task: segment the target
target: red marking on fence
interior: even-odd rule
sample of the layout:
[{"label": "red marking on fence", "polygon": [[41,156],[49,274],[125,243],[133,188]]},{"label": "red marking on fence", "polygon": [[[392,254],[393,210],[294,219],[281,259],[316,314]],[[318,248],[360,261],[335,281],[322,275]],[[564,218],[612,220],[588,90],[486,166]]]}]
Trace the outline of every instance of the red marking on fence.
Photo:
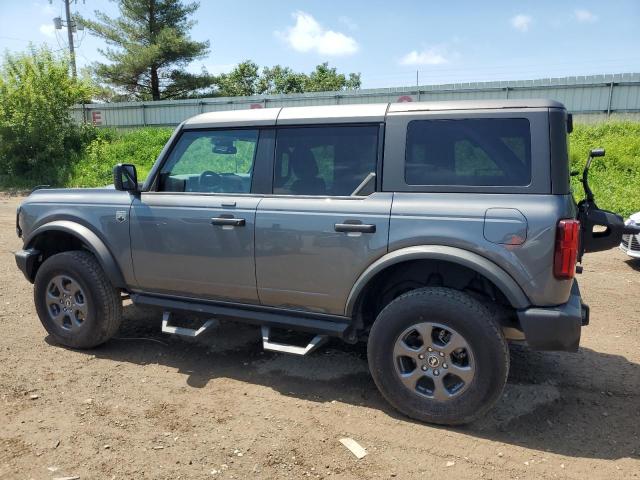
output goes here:
[{"label": "red marking on fence", "polygon": [[262,104],[258,103],[252,103],[254,104],[250,104],[250,109],[260,109],[265,107]]},{"label": "red marking on fence", "polygon": [[92,121],[93,125],[102,125],[102,121],[101,112],[99,111],[92,111],[91,113]]},{"label": "red marking on fence", "polygon": [[407,95],[402,95],[404,96],[400,96],[397,100],[397,102],[413,102],[413,98],[412,97]]}]

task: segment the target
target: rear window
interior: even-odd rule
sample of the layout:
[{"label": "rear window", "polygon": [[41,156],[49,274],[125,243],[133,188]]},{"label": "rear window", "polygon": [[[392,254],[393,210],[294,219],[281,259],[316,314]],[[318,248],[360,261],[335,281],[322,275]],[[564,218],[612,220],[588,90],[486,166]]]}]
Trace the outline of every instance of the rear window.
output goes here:
[{"label": "rear window", "polygon": [[409,122],[407,129],[407,140],[405,158],[405,180],[408,185],[467,186],[528,186],[531,182],[531,137],[529,120],[521,118],[488,118],[482,119],[439,120],[416,120]]}]

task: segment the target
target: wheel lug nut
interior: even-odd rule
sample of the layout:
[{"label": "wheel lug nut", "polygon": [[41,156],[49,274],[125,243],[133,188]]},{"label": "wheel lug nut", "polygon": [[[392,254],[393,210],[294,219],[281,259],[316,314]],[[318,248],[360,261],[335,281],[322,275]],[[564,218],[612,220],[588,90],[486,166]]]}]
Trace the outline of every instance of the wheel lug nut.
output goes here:
[{"label": "wheel lug nut", "polygon": [[430,352],[431,352],[434,350],[430,347],[429,346],[427,350]]},{"label": "wheel lug nut", "polygon": [[447,363],[443,363],[442,367],[445,369],[449,368],[448,367]]},{"label": "wheel lug nut", "polygon": [[419,354],[418,357],[419,359],[423,359],[426,357],[422,354]]},{"label": "wheel lug nut", "polygon": [[423,371],[427,371],[428,369],[429,368],[425,365],[424,364],[421,368]]},{"label": "wheel lug nut", "polygon": [[439,370],[434,370],[433,372],[434,376],[439,376],[440,373]]},{"label": "wheel lug nut", "polygon": [[443,352],[439,352],[439,355],[442,357],[444,357],[444,353]]}]

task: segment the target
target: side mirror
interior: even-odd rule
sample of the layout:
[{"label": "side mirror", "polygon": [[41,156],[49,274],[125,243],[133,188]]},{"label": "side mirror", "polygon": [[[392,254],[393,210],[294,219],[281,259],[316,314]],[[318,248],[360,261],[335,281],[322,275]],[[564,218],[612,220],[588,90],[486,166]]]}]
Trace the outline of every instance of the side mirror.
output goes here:
[{"label": "side mirror", "polygon": [[131,164],[118,164],[113,168],[114,184],[115,189],[120,191],[137,192],[139,187],[138,186],[137,174],[136,167]]},{"label": "side mirror", "polygon": [[599,149],[594,149],[590,150],[590,156],[593,157],[601,157],[605,156],[605,150],[602,148],[597,148]]}]

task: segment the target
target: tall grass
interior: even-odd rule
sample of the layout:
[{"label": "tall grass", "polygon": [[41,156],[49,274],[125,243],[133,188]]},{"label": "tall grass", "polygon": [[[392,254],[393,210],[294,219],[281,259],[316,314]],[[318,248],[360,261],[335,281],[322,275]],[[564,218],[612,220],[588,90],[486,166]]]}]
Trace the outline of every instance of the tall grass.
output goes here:
[{"label": "tall grass", "polygon": [[145,179],[163,147],[170,137],[172,130],[168,128],[149,128],[137,129],[127,132],[119,132],[115,130],[100,130],[97,138],[88,144],[82,157],[70,167],[70,172],[65,183],[65,187],[89,187],[102,186],[113,183],[112,168],[118,163],[130,163],[136,165],[140,179]]},{"label": "tall grass", "polygon": [[570,136],[570,157],[572,170],[580,172],[577,176],[572,177],[572,187],[577,200],[581,199],[584,195],[582,187],[579,182],[590,149],[600,147],[606,149],[606,157],[594,159],[590,170],[589,181],[599,207],[616,212],[626,217],[632,213],[640,211],[640,123],[627,121],[623,122],[617,121],[591,125],[576,125],[574,131]]}]

